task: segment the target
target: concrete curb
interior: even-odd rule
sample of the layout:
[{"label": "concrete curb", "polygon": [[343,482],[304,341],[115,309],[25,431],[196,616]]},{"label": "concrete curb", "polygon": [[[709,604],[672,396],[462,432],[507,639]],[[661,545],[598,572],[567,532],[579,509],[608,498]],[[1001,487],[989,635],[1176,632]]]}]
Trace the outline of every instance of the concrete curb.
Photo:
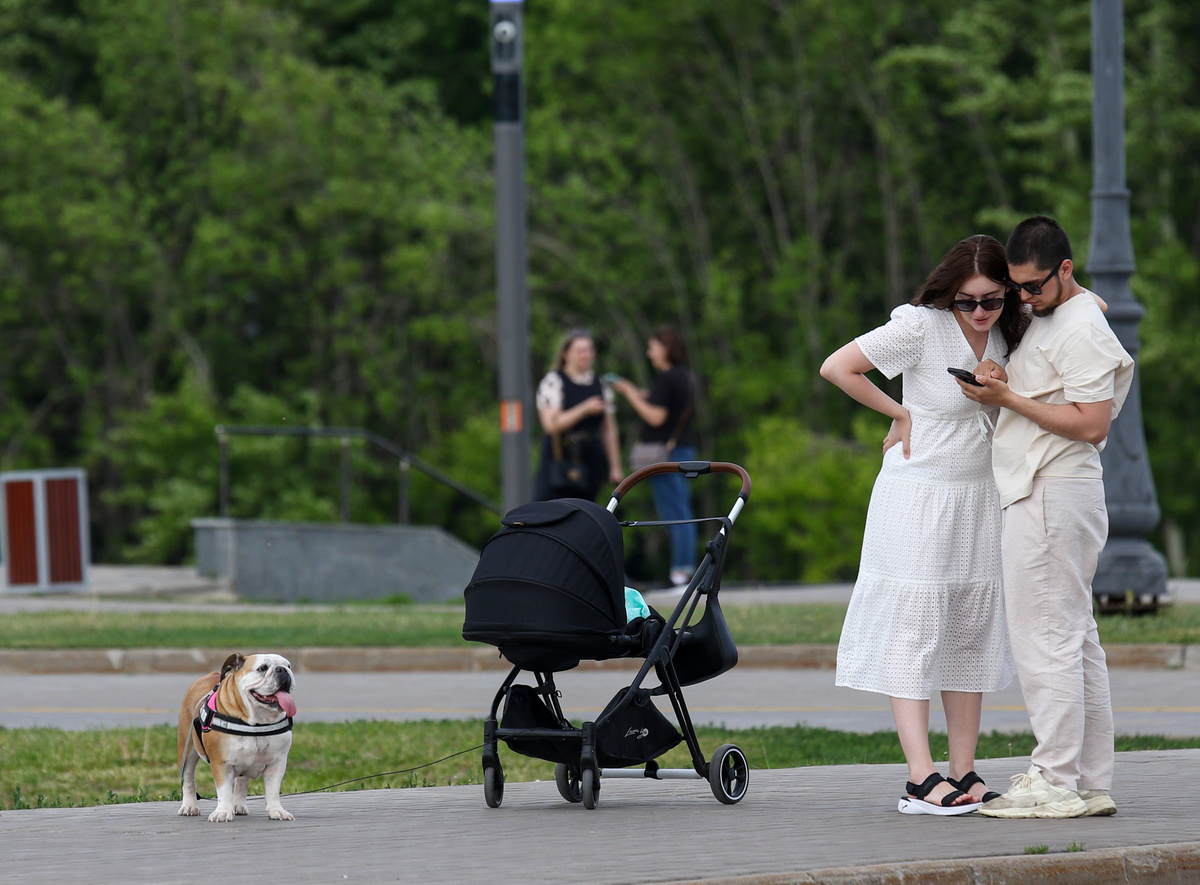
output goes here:
[{"label": "concrete curb", "polygon": [[877,885],[910,885],[915,882],[949,885],[1008,885],[1025,882],[1052,882],[1056,885],[1190,885],[1200,879],[1200,841],[1048,855],[1029,855],[837,868],[785,874],[774,874],[680,882],[676,885]]},{"label": "concrete curb", "polygon": [[[146,673],[194,673],[217,669],[232,650],[135,648],[131,649],[48,649],[28,650],[0,649],[0,674]],[[492,648],[477,646],[454,647],[278,648],[270,649],[289,658],[297,672],[463,672],[506,671],[511,666]],[[774,645],[770,646],[744,646],[739,649],[739,666],[750,668],[809,669],[835,669],[837,647],[830,645]],[[1164,644],[1160,645],[1113,645],[1106,648],[1109,667],[1119,669],[1200,671],[1200,651],[1189,652],[1189,645]],[[580,670],[635,670],[642,662],[636,658],[605,661],[582,661]]]}]

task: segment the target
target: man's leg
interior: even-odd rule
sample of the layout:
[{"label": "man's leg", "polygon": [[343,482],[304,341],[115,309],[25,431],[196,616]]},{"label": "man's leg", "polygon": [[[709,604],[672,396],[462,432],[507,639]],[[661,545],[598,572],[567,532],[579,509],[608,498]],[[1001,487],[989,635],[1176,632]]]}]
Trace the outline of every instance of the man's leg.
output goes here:
[{"label": "man's leg", "polygon": [[1107,816],[1116,813],[1116,805],[1110,796],[1114,759],[1114,728],[1105,655],[1099,644],[1097,633],[1094,626],[1089,632],[1084,648],[1085,686],[1085,733],[1080,765],[1079,794],[1087,805],[1089,815]]},{"label": "man's leg", "polygon": [[[1085,678],[1084,647],[1089,631],[1096,629],[1092,613],[1091,581],[1107,527],[1095,513],[1093,480],[1037,479],[1030,497],[1009,507],[1012,518],[1006,520],[1003,542],[1006,592],[1016,591],[1006,609],[1014,627],[1011,637],[1026,703],[1037,744],[1031,758],[1048,782],[1058,787],[1077,791],[1087,723],[1089,687]],[[1108,695],[1106,670],[1101,687],[1095,662],[1086,669],[1092,680],[1091,695],[1099,718]]]},{"label": "man's leg", "polygon": [[1070,574],[1071,592],[1080,594],[1079,605],[1085,628],[1082,649],[1082,666],[1084,682],[1084,734],[1080,757],[1078,787],[1080,791],[1110,790],[1114,761],[1114,727],[1105,651],[1100,645],[1093,610],[1092,582],[1100,554],[1107,539],[1108,523],[1102,479],[1055,484],[1052,491],[1056,498],[1054,515],[1073,514],[1074,544],[1066,549],[1073,551],[1068,563],[1076,569]]},{"label": "man's leg", "polygon": [[1004,571],[1005,606],[1011,642],[1026,706],[1037,743],[1030,771],[1000,798],[984,804],[980,813],[998,817],[1073,817],[1088,813],[1086,803],[1076,794],[1084,727],[1084,683],[1082,669],[1082,630],[1071,629],[1070,606],[1064,599],[1058,559],[1070,554],[1053,525],[1047,522],[1046,481],[1037,479],[1029,496],[1004,510],[1001,547]]}]

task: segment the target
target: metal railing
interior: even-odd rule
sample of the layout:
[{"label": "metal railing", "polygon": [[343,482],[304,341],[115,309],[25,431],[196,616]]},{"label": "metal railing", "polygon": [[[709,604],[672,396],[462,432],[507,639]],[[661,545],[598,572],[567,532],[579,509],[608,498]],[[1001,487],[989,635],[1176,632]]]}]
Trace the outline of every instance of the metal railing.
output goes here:
[{"label": "metal railing", "polygon": [[397,459],[399,467],[399,523],[406,525],[410,522],[409,480],[412,468],[418,470],[427,476],[497,514],[503,515],[500,505],[461,483],[414,455],[388,440],[362,428],[333,427],[327,428],[258,426],[252,425],[221,425],[213,428],[218,438],[220,458],[219,475],[219,504],[221,517],[229,517],[229,436],[285,436],[335,438],[341,440],[341,517],[343,522],[349,522],[350,498],[350,443],[352,439],[363,439],[383,449]]}]

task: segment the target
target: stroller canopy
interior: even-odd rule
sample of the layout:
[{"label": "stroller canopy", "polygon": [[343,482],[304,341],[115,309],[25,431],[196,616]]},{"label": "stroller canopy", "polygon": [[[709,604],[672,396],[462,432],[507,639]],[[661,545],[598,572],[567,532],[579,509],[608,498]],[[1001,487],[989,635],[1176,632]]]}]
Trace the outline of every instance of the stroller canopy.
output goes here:
[{"label": "stroller canopy", "polygon": [[508,649],[531,647],[570,651],[573,657],[599,659],[623,654],[610,637],[625,627],[623,536],[615,515],[593,502],[577,498],[528,503],[512,510],[502,520],[504,527],[485,543],[475,572],[465,591],[464,638],[496,645],[508,656]]}]

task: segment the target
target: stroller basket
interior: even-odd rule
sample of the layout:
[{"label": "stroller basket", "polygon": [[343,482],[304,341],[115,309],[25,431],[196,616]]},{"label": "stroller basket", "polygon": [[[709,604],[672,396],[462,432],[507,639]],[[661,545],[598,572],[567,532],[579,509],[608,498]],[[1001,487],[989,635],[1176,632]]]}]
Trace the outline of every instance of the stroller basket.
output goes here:
[{"label": "stroller basket", "polygon": [[[594,809],[602,777],[707,777],[718,800],[733,805],[744,796],[749,770],[744,754],[734,744],[720,746],[709,762],[702,754],[681,688],[715,677],[737,664],[737,651],[719,604],[718,594],[728,535],[750,492],[750,479],[742,467],[717,461],[652,464],[626,478],[614,491],[607,509],[579,498],[537,502],[515,508],[502,519],[502,528],[485,543],[474,575],[465,590],[464,639],[493,644],[513,666],[496,695],[484,728],[484,792],[488,806],[499,807],[503,791],[503,774],[497,750],[500,740],[512,751],[556,763],[556,782],[562,797]],[[614,513],[623,495],[641,480],[666,472],[682,472],[689,478],[710,473],[736,473],[743,482],[730,515],[699,520],[721,523],[716,536],[707,543],[705,557],[668,619],[656,612],[626,622],[622,526],[673,525],[671,521],[619,523]],[[635,656],[644,659],[632,683],[619,691],[595,720],[575,726],[563,715],[553,674],[576,667],[582,660],[603,660]],[[692,769],[662,770],[655,759],[685,740],[694,765]],[[653,699],[664,695],[671,701],[678,728],[658,709]],[[536,686],[515,681],[521,671],[533,673]],[[658,686],[642,686],[651,669],[658,678]],[[705,610],[692,620],[702,600]]]},{"label": "stroller basket", "polygon": [[[596,754],[598,764],[604,767],[621,767],[647,763],[662,755],[682,741],[683,737],[653,703],[647,689],[637,689],[631,701],[614,716],[600,718],[606,720],[596,731]],[[582,732],[565,722],[558,721],[550,708],[539,699],[537,688],[520,683],[510,686],[500,727],[513,736],[502,738],[510,749],[523,755],[567,765],[577,764],[582,750]],[[562,736],[554,739],[523,736],[522,732],[542,729],[561,730]],[[609,708],[617,706],[630,689],[626,687],[610,702]]]}]

